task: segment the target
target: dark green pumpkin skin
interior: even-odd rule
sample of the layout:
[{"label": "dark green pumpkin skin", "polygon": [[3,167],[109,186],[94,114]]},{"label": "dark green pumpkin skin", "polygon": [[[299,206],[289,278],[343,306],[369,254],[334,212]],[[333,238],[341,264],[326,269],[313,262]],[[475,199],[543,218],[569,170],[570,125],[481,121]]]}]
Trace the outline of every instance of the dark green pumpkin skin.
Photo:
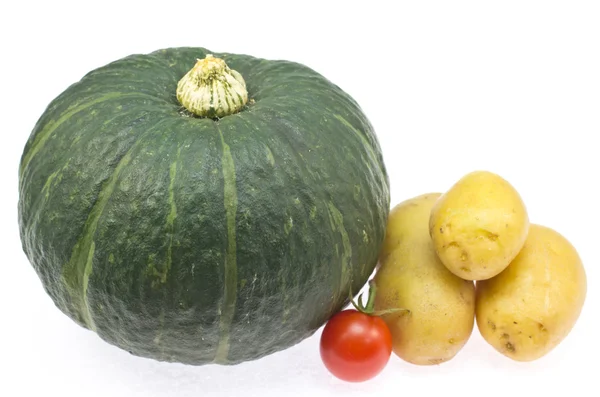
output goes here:
[{"label": "dark green pumpkin skin", "polygon": [[52,101],[36,125],[23,151],[20,170],[19,222],[23,249],[51,298],[62,312],[110,343],[141,357],[197,365],[211,363],[232,364],[253,360],[294,345],[310,335],[348,302],[348,295],[361,289],[374,269],[384,235],[389,206],[388,178],[373,128],[356,103],[339,88],[306,66],[284,61],[269,61],[242,55],[214,53],[245,78],[251,102],[242,112],[216,120],[192,117],[178,103],[175,94],[178,80],[208,51],[201,48],[173,48],[142,55],[132,55],[91,72]]}]

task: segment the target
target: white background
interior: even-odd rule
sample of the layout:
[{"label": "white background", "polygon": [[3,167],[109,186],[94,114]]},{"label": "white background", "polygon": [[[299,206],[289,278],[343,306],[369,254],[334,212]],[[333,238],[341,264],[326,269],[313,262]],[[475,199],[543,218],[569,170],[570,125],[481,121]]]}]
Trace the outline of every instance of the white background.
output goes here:
[{"label": "white background", "polygon": [[[437,1],[242,1],[144,2],[23,1],[0,4],[0,100],[1,161],[0,229],[2,249],[0,391],[1,396],[244,396],[426,396],[453,395],[518,396],[574,393],[580,396],[597,395],[600,314],[598,289],[600,218],[598,214],[600,107],[600,2],[594,1]],[[449,363],[432,367],[418,367],[402,362],[394,354],[381,376],[363,384],[347,384],[332,378],[319,361],[318,344],[319,332],[299,345],[255,362],[232,367],[187,367],[136,358],[105,343],[61,314],[46,295],[20,248],[17,221],[17,170],[22,148],[36,120],[50,100],[91,69],[132,53],[148,52],[165,47],[187,45],[306,63],[342,87],[359,102],[377,130],[391,179],[392,204],[421,193],[444,190],[465,173],[484,168],[504,176],[519,190],[527,205],[531,220],[559,230],[577,247],[587,269],[589,295],[579,321],[567,339],[547,357],[528,365],[509,361],[483,342],[476,329],[464,350]]]}]

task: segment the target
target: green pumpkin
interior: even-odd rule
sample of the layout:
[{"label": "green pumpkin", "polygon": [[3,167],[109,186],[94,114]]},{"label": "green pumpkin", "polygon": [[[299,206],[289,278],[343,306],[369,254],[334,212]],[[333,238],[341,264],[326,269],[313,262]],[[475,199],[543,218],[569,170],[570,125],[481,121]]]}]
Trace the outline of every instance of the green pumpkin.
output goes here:
[{"label": "green pumpkin", "polygon": [[94,331],[104,340],[135,355],[165,361],[198,365],[210,363],[234,364],[259,358],[292,346],[314,333],[366,283],[376,264],[389,210],[389,183],[376,135],[355,100],[321,75],[303,65],[285,61],[271,61],[243,55],[213,53],[201,48],[170,48],[149,54],[132,55],[90,72],[51,102],[37,123],[25,147],[20,164],[19,224],[23,249],[56,306],[80,325]]}]

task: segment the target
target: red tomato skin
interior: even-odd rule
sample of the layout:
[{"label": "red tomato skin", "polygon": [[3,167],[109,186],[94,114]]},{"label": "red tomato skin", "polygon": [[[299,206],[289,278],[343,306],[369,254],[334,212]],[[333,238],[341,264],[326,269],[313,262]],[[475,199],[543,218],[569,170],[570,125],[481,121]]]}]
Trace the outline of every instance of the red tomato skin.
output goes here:
[{"label": "red tomato skin", "polygon": [[361,382],[371,379],[379,374],[389,361],[392,350],[392,336],[386,324],[380,317],[368,315],[352,309],[348,309],[338,313],[329,320],[322,333],[320,343],[320,355],[325,366],[333,375],[342,380],[349,382]]}]

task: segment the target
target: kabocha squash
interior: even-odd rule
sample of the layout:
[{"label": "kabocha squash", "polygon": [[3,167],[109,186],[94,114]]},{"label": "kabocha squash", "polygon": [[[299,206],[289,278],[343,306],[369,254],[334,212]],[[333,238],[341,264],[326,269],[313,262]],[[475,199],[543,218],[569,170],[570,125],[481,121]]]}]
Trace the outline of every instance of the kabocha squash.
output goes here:
[{"label": "kabocha squash", "polygon": [[170,48],[147,54],[134,54],[92,71],[53,100],[38,121],[24,149],[19,170],[19,224],[23,249],[56,306],[80,325],[96,332],[102,339],[133,354],[158,360],[198,365],[210,363],[233,364],[256,359],[291,346],[309,336],[347,303],[349,295],[362,287],[374,269],[385,232],[389,206],[389,183],[377,137],[357,103],[336,85],[306,66],[291,62],[266,60],[244,55],[214,53],[201,48]]}]

